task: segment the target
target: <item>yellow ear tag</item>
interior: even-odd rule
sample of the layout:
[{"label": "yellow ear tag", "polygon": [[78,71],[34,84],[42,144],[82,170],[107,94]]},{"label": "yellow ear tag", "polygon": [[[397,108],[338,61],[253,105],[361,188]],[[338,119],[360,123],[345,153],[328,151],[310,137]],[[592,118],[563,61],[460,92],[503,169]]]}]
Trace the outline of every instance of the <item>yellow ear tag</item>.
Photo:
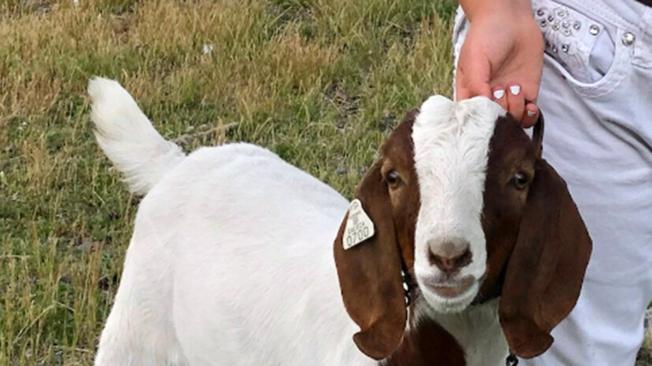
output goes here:
[{"label": "yellow ear tag", "polygon": [[343,246],[345,250],[349,249],[372,237],[375,233],[373,223],[362,207],[361,201],[355,198],[351,203],[348,210],[348,214],[343,240]]}]

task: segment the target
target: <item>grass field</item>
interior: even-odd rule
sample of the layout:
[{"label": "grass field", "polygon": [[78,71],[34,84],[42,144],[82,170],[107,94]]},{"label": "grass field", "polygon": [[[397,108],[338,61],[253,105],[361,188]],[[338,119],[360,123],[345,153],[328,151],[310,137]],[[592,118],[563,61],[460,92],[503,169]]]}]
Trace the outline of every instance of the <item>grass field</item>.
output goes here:
[{"label": "grass field", "polygon": [[86,85],[90,76],[99,75],[117,79],[131,91],[165,137],[174,139],[189,151],[201,145],[242,140],[259,143],[349,195],[375,154],[376,147],[406,111],[434,92],[450,95],[451,75],[450,29],[455,3],[447,0],[385,0],[151,1],[117,0],[75,1],[1,0],[0,5],[0,365],[90,365],[97,339],[116,289],[138,199],[130,196],[95,143],[90,124]]}]

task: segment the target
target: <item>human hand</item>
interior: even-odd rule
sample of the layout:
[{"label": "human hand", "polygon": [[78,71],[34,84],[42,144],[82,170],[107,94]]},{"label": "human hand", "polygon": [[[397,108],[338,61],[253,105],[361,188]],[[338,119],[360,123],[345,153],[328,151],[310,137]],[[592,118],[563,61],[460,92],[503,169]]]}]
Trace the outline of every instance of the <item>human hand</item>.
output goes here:
[{"label": "human hand", "polygon": [[544,43],[542,35],[532,15],[529,0],[509,1],[501,0],[495,1],[467,0],[460,1],[471,24],[467,37],[461,49],[457,67],[456,86],[456,94],[458,100],[480,95],[492,98],[526,127],[533,125],[538,118],[538,109],[536,105],[543,64]]}]

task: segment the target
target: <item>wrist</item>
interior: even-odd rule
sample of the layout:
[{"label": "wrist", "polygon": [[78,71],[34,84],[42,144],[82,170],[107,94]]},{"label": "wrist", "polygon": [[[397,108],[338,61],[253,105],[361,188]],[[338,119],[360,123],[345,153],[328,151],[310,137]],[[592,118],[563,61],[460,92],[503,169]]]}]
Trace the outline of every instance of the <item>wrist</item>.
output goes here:
[{"label": "wrist", "polygon": [[516,20],[524,19],[523,16],[532,17],[532,9],[530,0],[460,0],[459,2],[464,11],[467,18],[472,24],[475,20],[480,21],[489,17],[496,17],[501,18],[505,17]]}]

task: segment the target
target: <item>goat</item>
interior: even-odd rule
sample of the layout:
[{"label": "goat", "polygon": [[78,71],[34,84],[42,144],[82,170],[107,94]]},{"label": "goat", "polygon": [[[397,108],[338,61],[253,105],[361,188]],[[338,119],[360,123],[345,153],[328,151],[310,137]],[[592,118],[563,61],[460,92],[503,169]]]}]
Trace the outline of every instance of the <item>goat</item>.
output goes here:
[{"label": "goat", "polygon": [[243,142],[199,149],[186,156],[178,146],[161,138],[127,91],[114,81],[97,78],[88,83],[98,144],[123,174],[132,192],[146,194],[139,206],[116,299],[101,336],[95,362],[96,366],[117,365],[376,365],[399,366],[440,365],[503,365],[509,352],[528,359],[545,351],[554,342],[549,331],[571,311],[578,297],[591,250],[591,240],[563,180],[542,157],[543,120],[537,124],[531,140],[516,121],[491,100],[480,97],[456,103],[442,96],[432,96],[395,128],[381,148],[380,155],[356,189],[356,199],[350,204],[335,190],[263,148]]}]

